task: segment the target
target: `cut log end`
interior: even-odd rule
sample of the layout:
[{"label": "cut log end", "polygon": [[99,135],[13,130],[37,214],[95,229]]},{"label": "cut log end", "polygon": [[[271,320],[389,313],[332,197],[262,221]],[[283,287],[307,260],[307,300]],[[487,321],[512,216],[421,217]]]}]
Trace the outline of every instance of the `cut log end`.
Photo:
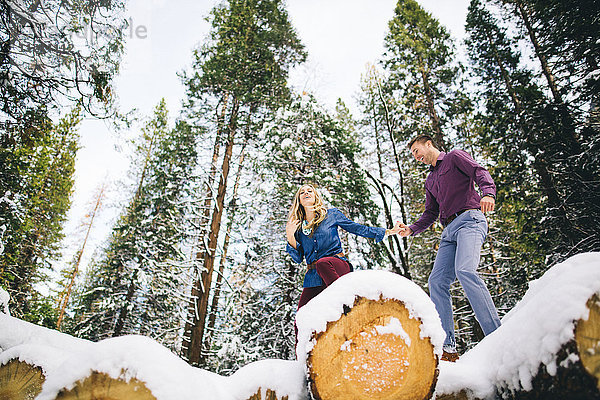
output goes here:
[{"label": "cut log end", "polygon": [[78,381],[73,389],[60,391],[55,400],[79,400],[83,399],[104,400],[156,400],[149,389],[148,390],[144,383],[136,379],[132,379],[128,381],[113,378],[103,373],[93,372],[90,376],[81,381]]},{"label": "cut log end", "polygon": [[28,400],[33,399],[41,392],[43,383],[45,379],[43,372],[41,368],[18,360],[12,360],[0,367],[0,399],[21,400]]},{"label": "cut log end", "polygon": [[589,375],[596,379],[598,389],[600,389],[600,298],[597,294],[588,300],[587,305],[589,312],[589,316],[587,320],[580,320],[577,325],[575,333],[575,340],[577,344],[578,354],[582,364]]},{"label": "cut log end", "polygon": [[401,302],[393,300],[383,300],[375,301],[359,297],[351,310],[337,321],[329,323],[326,331],[316,336],[316,344],[310,353],[307,361],[309,366],[309,378],[313,395],[321,400],[336,399],[430,399],[437,377],[437,358],[434,354],[432,345],[428,338],[422,339],[420,335],[420,320],[411,318],[408,311]]}]

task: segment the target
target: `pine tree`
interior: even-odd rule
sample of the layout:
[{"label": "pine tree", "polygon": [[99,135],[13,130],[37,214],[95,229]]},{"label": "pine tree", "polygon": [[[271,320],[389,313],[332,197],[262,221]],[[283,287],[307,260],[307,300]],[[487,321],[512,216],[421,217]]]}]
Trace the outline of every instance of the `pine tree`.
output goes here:
[{"label": "pine tree", "polygon": [[[196,52],[193,70],[183,76],[188,92],[188,106],[193,107],[199,105],[205,109],[212,104],[215,110],[226,107],[217,113],[223,115],[221,123],[217,125],[217,140],[222,134],[223,152],[217,187],[208,189],[214,199],[214,205],[209,201],[205,201],[205,210],[212,208],[210,223],[201,229],[200,248],[197,257],[202,266],[202,271],[192,285],[192,299],[188,307],[188,314],[181,354],[192,364],[203,363],[202,346],[219,236],[225,203],[231,160],[236,140],[243,132],[250,132],[244,124],[254,125],[264,111],[275,108],[288,97],[289,91],[286,85],[289,67],[304,60],[305,55],[288,18],[282,2],[278,0],[230,0],[214,8],[211,14],[211,30],[209,42]],[[212,154],[219,154],[216,146]],[[187,114],[194,114],[194,110],[188,110]]]},{"label": "pine tree", "polygon": [[24,116],[41,108],[55,109],[69,101],[78,102],[86,110],[94,112],[108,111],[112,105],[111,78],[117,73],[123,46],[123,33],[126,22],[121,18],[125,3],[121,1],[87,0],[75,0],[67,2],[27,1],[5,1],[0,3],[0,35],[2,39],[0,46],[0,121],[25,129],[32,129],[28,124],[32,121]]},{"label": "pine tree", "polygon": [[[48,260],[58,255],[58,245],[62,237],[62,224],[66,218],[66,214],[70,206],[70,196],[74,182],[73,177],[75,161],[79,138],[77,127],[80,121],[80,108],[78,107],[54,125],[46,116],[45,110],[27,116],[32,120],[31,129],[23,130],[16,128],[6,136],[1,136],[4,140],[0,154],[0,162],[3,166],[0,180],[2,191],[0,199],[0,231],[2,235],[3,251],[0,255],[0,283],[10,293],[12,302],[11,309],[15,316],[34,321],[40,320],[38,307],[53,309],[36,291],[33,286],[44,279],[44,270],[49,267]],[[51,325],[56,323],[56,315],[52,315],[47,323]]]},{"label": "pine tree", "polygon": [[58,294],[57,309],[59,314],[56,328],[60,330],[66,314],[66,309],[70,302],[80,270],[80,265],[82,257],[87,245],[89,236],[97,216],[99,214],[105,198],[106,183],[103,183],[100,187],[95,195],[91,211],[85,215],[85,219],[83,225],[86,229],[85,235],[81,244],[69,266],[60,271],[63,279],[57,283],[62,288]]},{"label": "pine tree", "polygon": [[[541,27],[552,21],[544,21],[545,12],[537,12],[530,2],[517,0],[503,3],[502,12],[511,16],[522,29],[524,36],[532,49],[539,67],[537,74],[514,66],[523,58],[514,50],[510,50],[506,33],[502,32],[498,41],[495,35],[499,28],[491,28],[496,23],[476,21],[471,24],[471,30],[475,32],[473,49],[477,49],[482,80],[489,86],[500,83],[500,87],[508,94],[496,98],[496,111],[489,112],[492,118],[497,118],[496,112],[512,108],[517,118],[508,117],[508,122],[516,120],[518,127],[512,145],[514,150],[521,149],[521,160],[515,159],[512,165],[527,165],[529,160],[522,159],[526,154],[534,160],[532,165],[538,185],[542,188],[546,203],[541,228],[546,247],[552,249],[553,259],[558,260],[572,253],[594,249],[599,247],[598,228],[592,221],[597,219],[598,207],[594,194],[597,190],[597,170],[598,160],[593,151],[598,133],[589,122],[589,111],[582,113],[580,91],[581,85],[571,85],[571,78],[577,81],[576,74],[565,75],[558,66],[565,55],[560,55],[545,45],[551,36]],[[476,12],[475,8],[483,10],[479,3],[473,2],[473,18],[490,19],[489,13],[485,16],[485,11]],[[488,89],[488,98],[492,99],[493,93]],[[500,98],[505,98],[509,101],[503,105]],[[549,96],[544,93],[545,88]]]},{"label": "pine tree", "polygon": [[[223,302],[221,316],[215,326],[215,334],[208,366],[222,373],[233,371],[246,363],[263,358],[294,359],[294,320],[304,269],[292,261],[285,251],[284,227],[292,197],[301,183],[315,182],[332,205],[339,208],[353,220],[377,226],[378,210],[369,199],[366,177],[357,162],[358,154],[361,150],[347,110],[340,102],[334,115],[322,108],[311,95],[296,97],[290,106],[281,108],[274,117],[266,122],[259,135],[262,148],[249,149],[248,153],[253,159],[253,169],[242,192],[247,194],[242,201],[236,223],[241,234],[237,244],[243,251],[231,260],[228,290],[222,294]],[[340,231],[345,248],[356,268],[380,267],[384,263],[379,246],[372,242]]]},{"label": "pine tree", "polygon": [[397,92],[397,107],[410,116],[409,120],[398,118],[413,133],[431,133],[443,150],[449,147],[448,136],[459,129],[463,122],[460,117],[470,106],[470,102],[464,93],[460,90],[462,66],[457,63],[453,42],[447,30],[414,0],[398,0],[394,17],[389,23],[389,32],[385,39],[385,51],[382,62],[389,75],[387,82],[391,90]]},{"label": "pine tree", "polygon": [[174,129],[169,129],[164,99],[157,107],[153,118],[144,129],[144,139],[138,149],[141,161],[138,172],[137,187],[125,212],[113,229],[109,244],[103,256],[89,271],[86,285],[74,313],[82,316],[73,328],[73,332],[80,336],[96,340],[107,337],[133,333],[146,335],[160,341],[174,349],[178,343],[178,331],[181,315],[180,301],[186,258],[180,247],[185,236],[184,223],[184,200],[196,160],[196,130],[184,123],[178,123]]}]

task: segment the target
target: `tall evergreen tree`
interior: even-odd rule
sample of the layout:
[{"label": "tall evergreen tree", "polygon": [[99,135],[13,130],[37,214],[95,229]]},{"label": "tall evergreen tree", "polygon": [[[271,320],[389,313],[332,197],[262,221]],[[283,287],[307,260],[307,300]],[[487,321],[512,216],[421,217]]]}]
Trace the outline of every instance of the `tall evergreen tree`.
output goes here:
[{"label": "tall evergreen tree", "polygon": [[389,73],[388,83],[393,91],[397,92],[397,104],[410,119],[398,118],[413,134],[417,132],[430,133],[444,150],[448,147],[450,134],[457,131],[464,122],[460,117],[469,107],[470,102],[460,88],[462,67],[457,63],[453,41],[446,29],[414,0],[399,0],[395,9],[395,15],[389,23],[389,32],[385,39],[385,51],[382,62]]},{"label": "tall evergreen tree", "polygon": [[[233,371],[248,362],[264,358],[294,359],[294,318],[305,268],[294,263],[286,253],[284,228],[293,195],[302,183],[313,182],[318,185],[329,202],[353,219],[368,224],[377,225],[378,209],[369,199],[366,177],[356,160],[361,147],[347,117],[347,110],[340,103],[335,116],[321,107],[312,96],[306,95],[295,99],[292,104],[279,110],[274,118],[266,122],[259,136],[264,147],[248,151],[254,158],[252,175],[248,177],[249,183],[245,189],[249,193],[240,210],[239,230],[243,232],[239,245],[244,250],[233,262],[229,282],[231,287],[223,306],[224,311],[213,345],[210,367],[221,372]],[[341,238],[355,268],[381,267],[384,263],[379,246],[352,235],[344,235],[342,230]]]},{"label": "tall evergreen tree", "polygon": [[[559,55],[544,45],[552,36],[541,27],[552,21],[543,21],[544,12],[537,13],[530,2],[517,0],[503,3],[502,12],[511,16],[522,29],[526,38],[534,53],[534,59],[539,66],[537,74],[516,66],[522,59],[506,34],[478,2],[473,2],[469,24],[472,38],[471,53],[476,62],[483,86],[487,88],[488,107],[495,102],[495,110],[488,113],[493,119],[497,118],[496,112],[505,112],[512,109],[515,114],[504,118],[512,123],[517,123],[518,129],[512,137],[512,155],[521,150],[521,157],[511,159],[513,165],[527,165],[533,160],[532,167],[544,195],[543,224],[541,228],[546,245],[554,260],[558,260],[570,254],[599,248],[600,244],[598,227],[592,221],[597,219],[599,210],[595,193],[598,189],[598,160],[595,151],[599,131],[593,127],[589,106],[582,108],[581,84],[571,85],[571,77],[577,81],[576,75],[566,76],[555,68],[566,55]],[[495,85],[500,88],[499,97],[493,99],[494,93],[488,88]],[[507,102],[502,106],[500,98],[506,98]],[[506,143],[506,137],[499,140]],[[496,137],[502,133],[496,131]]]},{"label": "tall evergreen tree", "polygon": [[[205,210],[212,210],[211,216],[200,229],[200,250],[197,256],[202,265],[202,271],[192,285],[192,300],[189,305],[182,354],[192,365],[202,362],[202,346],[221,223],[224,209],[233,148],[241,132],[252,132],[251,126],[260,120],[261,113],[265,110],[276,108],[290,93],[286,85],[289,68],[305,59],[305,53],[289,21],[288,15],[281,0],[229,0],[213,9],[210,20],[212,25],[209,42],[196,52],[192,72],[183,75],[188,93],[188,107],[214,105],[215,110],[223,108],[221,112],[217,111],[222,117],[216,128],[216,144],[220,139],[224,146],[217,188],[209,188],[207,195],[214,199],[214,206],[209,199],[204,204]],[[187,109],[187,114],[194,114],[194,110]],[[216,146],[212,154],[218,154]]]},{"label": "tall evergreen tree", "polygon": [[62,224],[66,218],[66,214],[70,206],[70,196],[74,182],[73,176],[79,137],[77,127],[80,121],[80,108],[77,107],[57,124],[53,124],[45,115],[45,111],[27,115],[34,121],[27,131],[16,127],[7,135],[2,136],[3,141],[0,153],[0,232],[3,250],[0,254],[0,285],[4,286],[11,296],[12,301],[11,308],[16,316],[32,320],[37,320],[36,304],[43,300],[32,287],[44,277],[44,269],[49,267],[48,260],[58,255],[58,245],[62,237]]},{"label": "tall evergreen tree", "polygon": [[185,258],[180,246],[185,235],[184,224],[184,201],[196,161],[196,149],[197,131],[184,123],[178,123],[174,129],[169,129],[164,99],[156,108],[154,117],[145,127],[143,140],[139,148],[140,160],[136,190],[128,207],[113,229],[109,244],[103,256],[91,269],[83,292],[74,313],[81,316],[72,329],[76,335],[96,340],[107,337],[133,333],[147,335],[175,349],[178,344],[178,331],[181,315],[179,299],[183,290],[182,277]]}]

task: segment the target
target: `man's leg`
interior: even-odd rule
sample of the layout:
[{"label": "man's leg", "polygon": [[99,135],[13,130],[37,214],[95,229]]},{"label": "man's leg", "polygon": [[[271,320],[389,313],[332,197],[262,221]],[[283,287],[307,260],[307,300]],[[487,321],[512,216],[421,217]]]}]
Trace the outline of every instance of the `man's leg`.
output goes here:
[{"label": "man's leg", "polygon": [[457,242],[455,265],[456,271],[456,275],[464,290],[483,332],[487,335],[500,326],[500,320],[496,308],[493,303],[491,296],[485,284],[477,272],[480,260],[480,252],[487,233],[487,223],[483,214],[479,211],[474,210],[467,212],[471,214],[469,217],[465,217],[460,228],[456,231],[456,244]]},{"label": "man's leg", "polygon": [[446,338],[444,342],[444,351],[455,354],[456,350],[452,304],[450,293],[450,287],[456,278],[455,276],[454,267],[456,244],[449,239],[444,230],[441,240],[432,271],[428,280],[428,284],[431,298],[441,319],[443,329],[446,333]]}]

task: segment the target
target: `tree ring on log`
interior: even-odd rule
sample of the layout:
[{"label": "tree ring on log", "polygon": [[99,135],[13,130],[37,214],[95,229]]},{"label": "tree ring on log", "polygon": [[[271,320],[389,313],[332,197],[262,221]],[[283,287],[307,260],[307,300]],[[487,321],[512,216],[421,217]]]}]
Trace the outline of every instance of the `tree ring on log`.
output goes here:
[{"label": "tree ring on log", "polygon": [[151,392],[146,386],[145,383],[134,378],[129,380],[119,378],[115,379],[104,373],[94,371],[86,378],[77,382],[73,388],[69,390],[61,390],[55,400],[80,400],[84,399],[89,400],[157,400]]},{"label": "tree ring on log", "polygon": [[429,338],[421,338],[421,320],[412,317],[402,302],[388,299],[373,300],[358,297],[352,309],[336,321],[329,322],[325,331],[315,335],[316,344],[308,355],[309,380],[313,396],[319,400],[342,399],[346,400],[361,399],[395,400],[400,399],[428,399],[432,396],[438,374],[437,365],[438,360]]},{"label": "tree ring on log", "polygon": [[600,390],[600,297],[596,294],[588,300],[587,305],[589,312],[589,316],[587,320],[579,320],[576,327],[575,334],[575,340],[577,344],[578,354],[583,365],[587,372],[597,380],[597,386]]},{"label": "tree ring on log", "polygon": [[0,366],[0,399],[21,400],[26,400],[33,399],[42,391],[42,385],[45,379],[42,368],[12,358],[8,363]]}]

